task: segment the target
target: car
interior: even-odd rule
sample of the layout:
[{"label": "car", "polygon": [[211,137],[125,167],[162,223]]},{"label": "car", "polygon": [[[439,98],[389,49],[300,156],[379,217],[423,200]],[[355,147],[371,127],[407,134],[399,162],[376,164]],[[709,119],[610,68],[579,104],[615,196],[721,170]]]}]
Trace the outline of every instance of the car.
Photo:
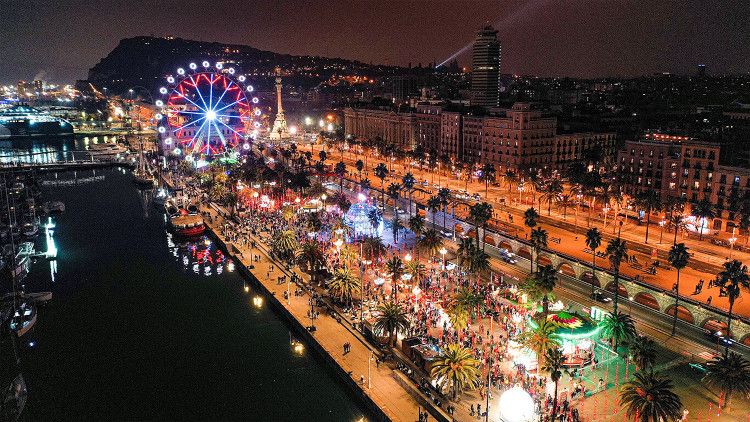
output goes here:
[{"label": "car", "polygon": [[705,335],[712,343],[716,343],[718,345],[729,347],[733,345],[734,341],[732,338],[725,336],[723,332],[719,331],[705,330]]},{"label": "car", "polygon": [[482,198],[481,197],[478,193],[474,193],[472,196],[473,199],[478,201]]},{"label": "car", "polygon": [[608,296],[604,294],[605,293],[598,289],[594,291],[594,292],[591,296],[591,298],[598,302],[607,304],[608,303],[612,302],[612,299]]},{"label": "car", "polygon": [[515,256],[516,255],[504,248],[500,248],[499,251],[499,255],[502,260],[507,263],[512,264],[516,264],[517,262],[517,258],[516,260]]},{"label": "car", "polygon": [[406,211],[400,208],[396,208],[396,210],[397,214],[403,215],[401,214],[406,214]]},{"label": "car", "polygon": [[428,183],[425,179],[425,181],[421,182],[421,185],[424,187],[429,187],[429,181]]}]

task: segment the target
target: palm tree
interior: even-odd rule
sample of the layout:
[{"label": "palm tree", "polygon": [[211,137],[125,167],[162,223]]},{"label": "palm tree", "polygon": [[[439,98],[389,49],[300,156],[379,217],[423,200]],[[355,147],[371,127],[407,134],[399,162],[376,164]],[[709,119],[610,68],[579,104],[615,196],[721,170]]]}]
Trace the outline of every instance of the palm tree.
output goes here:
[{"label": "palm tree", "polygon": [[355,168],[357,169],[358,173],[358,177],[361,182],[362,179],[362,172],[364,168],[364,164],[362,160],[360,159],[358,159],[355,164]]},{"label": "palm tree", "polygon": [[439,211],[441,207],[442,204],[440,198],[437,196],[432,196],[428,199],[427,203],[427,207],[430,212],[431,212],[432,216],[432,221],[434,227],[435,224],[435,220],[437,211]]},{"label": "palm tree", "polygon": [[387,334],[389,337],[389,344],[392,348],[395,344],[395,339],[398,332],[407,330],[409,325],[406,311],[398,304],[391,301],[378,306],[374,324],[373,325],[373,329],[377,335]]},{"label": "palm tree", "polygon": [[594,227],[589,229],[586,233],[586,237],[585,241],[587,246],[592,252],[592,297],[595,291],[595,287],[594,280],[596,277],[596,249],[601,245],[602,241],[602,236],[600,231]]},{"label": "palm tree", "polygon": [[648,337],[639,335],[634,337],[630,341],[626,342],[627,350],[629,358],[634,362],[638,371],[643,371],[652,370],[657,356],[656,343]]},{"label": "palm tree", "polygon": [[677,236],[679,232],[679,229],[685,226],[684,216],[680,214],[673,214],[670,218],[669,223],[674,229],[674,235],[673,244],[676,244]]},{"label": "palm tree", "polygon": [[653,210],[657,210],[661,207],[661,203],[659,195],[657,191],[650,189],[648,190],[642,191],[636,194],[635,203],[640,207],[645,210],[646,222],[646,230],[645,243],[648,244],[648,239],[650,223],[650,216]]},{"label": "palm tree", "polygon": [[386,249],[382,239],[380,236],[368,236],[363,239],[363,252],[366,254],[364,255],[369,257],[373,262],[378,260],[380,256],[384,254]]},{"label": "palm tree", "polygon": [[424,231],[425,227],[425,223],[424,219],[421,215],[417,214],[409,219],[408,224],[409,229],[414,233],[417,239],[418,239]]},{"label": "palm tree", "polygon": [[614,286],[614,293],[613,310],[617,312],[618,301],[619,297],[619,271],[621,262],[628,258],[628,249],[625,241],[619,238],[612,239],[608,244],[606,250],[606,255],[608,256],[610,264],[614,272],[614,276],[613,280]]},{"label": "palm tree", "polygon": [[417,260],[413,260],[406,263],[406,271],[413,276],[416,281],[417,285],[421,285],[421,281],[426,274],[426,266]]},{"label": "palm tree", "polygon": [[343,191],[343,179],[346,174],[348,171],[346,167],[346,165],[342,160],[335,165],[334,172],[339,176],[340,182],[340,191]]},{"label": "palm tree", "polygon": [[552,322],[546,319],[542,319],[530,330],[524,331],[519,337],[520,342],[526,347],[536,353],[539,367],[544,367],[545,363],[546,351],[550,349],[559,347],[560,343],[555,333],[556,327]]},{"label": "palm tree", "polygon": [[450,383],[453,399],[455,400],[459,391],[467,387],[472,388],[479,384],[480,366],[480,362],[474,358],[471,349],[464,348],[458,344],[450,344],[444,350],[442,355],[433,362],[431,370],[431,375],[434,379],[441,380],[443,385]]},{"label": "palm tree", "polygon": [[463,267],[467,265],[470,258],[473,253],[477,248],[474,244],[474,239],[468,237],[464,238],[459,238],[459,245],[457,251],[457,256],[458,264]]},{"label": "palm tree", "polygon": [[315,282],[317,274],[321,267],[325,261],[325,254],[317,241],[308,241],[302,244],[299,254],[297,258],[298,263],[301,267],[306,268],[306,270],[311,276],[311,280]]},{"label": "palm tree", "polygon": [[740,295],[742,289],[750,291],[750,276],[748,276],[748,267],[737,260],[724,263],[724,269],[717,276],[717,284],[720,288],[720,292],[728,297],[729,303],[729,308],[727,326],[727,335],[731,337],[731,327],[733,308],[736,300]]},{"label": "palm tree", "polygon": [[[485,202],[475,204],[470,207],[469,218],[470,222],[475,225],[477,245],[480,245],[479,234],[479,229],[480,227],[484,229],[483,231],[486,232],[486,224],[492,217],[493,213],[493,209],[492,205],[486,202]],[[484,244],[482,244],[482,250],[484,250]]]},{"label": "palm tree", "polygon": [[600,323],[601,332],[603,337],[609,338],[614,349],[616,352],[620,343],[624,341],[626,342],[632,340],[635,336],[636,332],[633,320],[630,315],[616,311],[611,312],[613,313],[607,315]]},{"label": "palm tree", "polygon": [[686,267],[690,259],[690,255],[687,248],[683,242],[675,245],[670,249],[668,256],[668,260],[672,266],[677,270],[676,286],[674,312],[672,328],[672,335],[675,336],[676,325],[678,316],[679,294],[679,287],[681,270]]},{"label": "palm tree", "polygon": [[272,244],[272,249],[275,254],[285,260],[289,260],[293,258],[299,246],[299,244],[295,233],[291,230],[284,230],[277,235]]},{"label": "palm tree", "polygon": [[462,287],[454,295],[449,306],[451,308],[461,309],[467,312],[471,312],[481,306],[484,302],[484,298],[473,289],[469,287]]},{"label": "palm tree", "polygon": [[510,170],[507,170],[504,175],[505,180],[508,188],[508,193],[510,194],[512,190],[513,185],[517,183],[518,177],[516,173]]},{"label": "palm tree", "polygon": [[558,202],[562,201],[563,185],[561,181],[557,179],[553,179],[544,187],[543,192],[541,196],[541,200],[547,202],[548,208],[548,215],[551,215],[551,206],[553,202]]},{"label": "palm tree", "polygon": [[750,362],[737,353],[725,350],[723,354],[714,358],[706,364],[706,372],[702,380],[706,384],[710,387],[717,388],[723,393],[724,405],[728,413],[730,411],[731,399],[734,392],[738,393],[746,397],[750,396]]},{"label": "palm tree", "polygon": [[620,392],[620,402],[627,410],[627,417],[638,422],[678,422],[682,417],[682,404],[680,398],[672,391],[673,385],[671,380],[659,374],[640,372],[636,372],[633,378],[623,385]]},{"label": "palm tree", "polygon": [[390,260],[386,262],[386,267],[387,271],[391,274],[391,282],[392,286],[391,301],[393,302],[397,302],[397,283],[399,278],[403,275],[404,271],[403,261],[398,256],[393,256]]},{"label": "palm tree", "polygon": [[362,287],[361,280],[353,274],[349,268],[344,267],[336,270],[328,284],[329,289],[334,297],[335,297],[341,301],[345,301],[350,307],[352,302],[352,297],[360,292]]},{"label": "palm tree", "polygon": [[469,274],[473,274],[477,276],[477,280],[479,280],[482,274],[489,270],[490,266],[489,255],[480,249],[475,247],[471,252],[464,266]]},{"label": "palm tree", "polygon": [[548,295],[553,291],[557,281],[557,273],[551,265],[547,265],[538,267],[536,272],[533,276],[533,282],[537,290],[542,294],[543,316],[546,319],[549,312],[549,299]]},{"label": "palm tree", "polygon": [[386,191],[388,197],[393,200],[393,210],[396,214],[397,201],[400,197],[402,186],[397,183],[390,183]]},{"label": "palm tree", "polygon": [[374,168],[374,172],[375,176],[381,180],[381,193],[383,205],[383,210],[385,210],[385,187],[384,182],[388,175],[389,171],[386,165],[381,162]]},{"label": "palm tree", "polygon": [[563,364],[565,359],[560,348],[555,347],[547,350],[545,354],[544,365],[541,369],[542,372],[549,374],[551,380],[554,382],[555,386],[553,399],[552,422],[554,422],[557,414],[558,394],[558,387],[562,374]]},{"label": "palm tree", "polygon": [[411,172],[407,172],[403,177],[402,182],[403,187],[407,193],[408,191],[409,197],[409,215],[411,215],[411,207],[413,190],[415,183],[416,185],[416,180]]},{"label": "palm tree", "polygon": [[482,174],[480,180],[485,181],[485,198],[487,198],[488,190],[488,185],[495,182],[496,178],[496,171],[494,165],[491,163],[485,163],[482,168]]},{"label": "palm tree", "polygon": [[539,215],[536,210],[532,207],[527,209],[524,213],[524,223],[530,230],[534,228],[537,224],[539,217]]},{"label": "palm tree", "polygon": [[440,249],[443,245],[443,239],[441,235],[434,229],[429,229],[424,232],[422,236],[418,241],[418,246],[430,254],[430,256],[434,256]]},{"label": "palm tree", "polygon": [[703,220],[707,221],[712,220],[716,217],[716,212],[713,204],[709,200],[704,198],[693,205],[691,211],[691,215],[698,219],[699,227],[699,239],[702,240],[703,231]]},{"label": "palm tree", "polygon": [[397,243],[398,241],[398,236],[400,231],[405,228],[397,214],[394,214],[393,217],[391,225],[393,238],[394,238],[394,242]]},{"label": "palm tree", "polygon": [[446,221],[447,207],[450,201],[451,196],[451,192],[449,188],[439,188],[437,195],[440,199],[441,204],[443,213],[443,227],[447,226],[446,225]]},{"label": "palm tree", "polygon": [[540,227],[534,228],[531,233],[530,240],[534,254],[537,258],[534,260],[532,256],[531,268],[531,272],[533,272],[533,264],[536,259],[537,267],[540,253],[542,249],[548,247],[548,235],[547,231]]}]

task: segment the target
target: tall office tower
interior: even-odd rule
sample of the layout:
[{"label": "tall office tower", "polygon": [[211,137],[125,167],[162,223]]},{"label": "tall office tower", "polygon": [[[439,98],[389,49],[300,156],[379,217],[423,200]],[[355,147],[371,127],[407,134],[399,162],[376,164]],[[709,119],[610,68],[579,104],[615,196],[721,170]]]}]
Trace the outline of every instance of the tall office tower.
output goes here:
[{"label": "tall office tower", "polygon": [[499,98],[498,93],[498,82],[501,54],[501,48],[500,43],[497,38],[498,31],[491,26],[486,26],[478,32],[474,45],[472,55],[472,75],[471,80],[472,100],[472,104],[487,107],[494,107],[498,105]]}]

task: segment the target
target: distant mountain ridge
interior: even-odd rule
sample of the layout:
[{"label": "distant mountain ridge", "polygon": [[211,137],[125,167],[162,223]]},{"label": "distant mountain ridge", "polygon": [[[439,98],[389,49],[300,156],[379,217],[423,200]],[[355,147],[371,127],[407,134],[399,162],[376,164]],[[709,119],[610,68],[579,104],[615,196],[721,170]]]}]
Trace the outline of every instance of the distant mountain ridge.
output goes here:
[{"label": "distant mountain ridge", "polygon": [[135,86],[142,86],[149,90],[153,90],[162,83],[164,75],[174,72],[177,67],[186,67],[191,62],[210,61],[212,64],[217,61],[233,62],[236,67],[246,74],[256,75],[269,80],[268,74],[276,66],[280,66],[287,72],[291,72],[295,83],[301,86],[314,86],[335,74],[355,74],[371,76],[399,73],[403,68],[391,66],[373,65],[347,59],[310,56],[297,56],[266,51],[245,45],[198,41],[172,37],[139,36],[122,40],[112,51],[89,70],[87,80],[99,88],[106,87],[110,93],[122,93]]}]

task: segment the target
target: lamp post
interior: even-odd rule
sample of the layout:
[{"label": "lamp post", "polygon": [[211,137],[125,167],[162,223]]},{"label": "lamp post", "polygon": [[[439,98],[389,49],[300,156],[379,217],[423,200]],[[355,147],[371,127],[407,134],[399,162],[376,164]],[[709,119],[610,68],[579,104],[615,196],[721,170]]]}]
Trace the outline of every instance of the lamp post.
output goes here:
[{"label": "lamp post", "polygon": [[662,216],[662,218],[659,224],[661,228],[660,235],[659,244],[663,243],[662,242],[663,235],[664,229],[665,223],[666,225],[666,219],[665,221],[664,216]]},{"label": "lamp post", "polygon": [[442,258],[442,268],[444,271],[446,267],[445,264],[445,256],[447,253],[447,249],[444,247],[442,247],[439,251],[440,254]]},{"label": "lamp post", "polygon": [[369,260],[363,260],[360,265],[361,281],[362,285],[360,289],[360,322],[363,331],[364,327],[363,322],[364,324],[364,300],[365,296],[364,291],[364,282],[365,284],[364,276],[366,271],[366,267],[372,262]]},{"label": "lamp post", "polygon": [[606,206],[601,210],[604,212],[603,229],[606,228],[607,220],[608,213],[610,209],[608,206]]},{"label": "lamp post", "polygon": [[371,363],[373,359],[373,353],[372,350],[368,358],[368,389],[372,388],[371,387]]},{"label": "lamp post", "polygon": [[736,228],[733,228],[732,233],[732,237],[731,237],[728,239],[730,243],[730,254],[729,259],[731,260],[733,256],[733,251],[734,245],[737,240],[737,236],[736,238],[735,233]]}]

